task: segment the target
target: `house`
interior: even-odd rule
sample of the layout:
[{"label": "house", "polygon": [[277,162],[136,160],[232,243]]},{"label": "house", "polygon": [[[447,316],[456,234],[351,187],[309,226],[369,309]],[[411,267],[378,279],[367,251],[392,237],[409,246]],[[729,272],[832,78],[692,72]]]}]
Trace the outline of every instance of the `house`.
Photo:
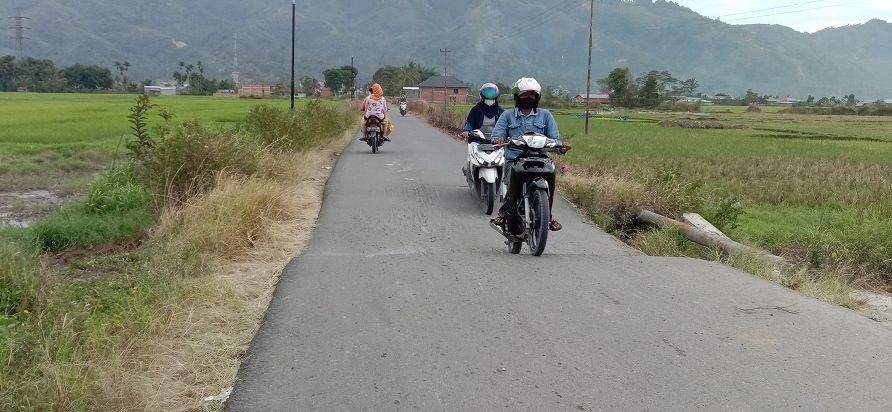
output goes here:
[{"label": "house", "polygon": [[318,94],[320,98],[329,98],[333,96],[332,90],[328,87],[322,87],[321,89],[320,87]]},{"label": "house", "polygon": [[609,103],[610,94],[602,93],[597,93],[595,94],[589,94],[586,98],[584,95],[578,94],[574,97],[575,102],[579,104],[585,104],[586,102],[595,104],[602,103]]},{"label": "house", "polygon": [[144,94],[149,96],[166,95],[177,95],[177,88],[168,86],[144,86]]},{"label": "house", "polygon": [[241,97],[266,97],[271,96],[272,92],[272,86],[265,84],[245,84],[240,87],[237,94]]},{"label": "house", "polygon": [[441,102],[446,101],[454,103],[467,103],[468,91],[468,87],[455,76],[432,76],[418,85],[420,99],[433,102]]}]

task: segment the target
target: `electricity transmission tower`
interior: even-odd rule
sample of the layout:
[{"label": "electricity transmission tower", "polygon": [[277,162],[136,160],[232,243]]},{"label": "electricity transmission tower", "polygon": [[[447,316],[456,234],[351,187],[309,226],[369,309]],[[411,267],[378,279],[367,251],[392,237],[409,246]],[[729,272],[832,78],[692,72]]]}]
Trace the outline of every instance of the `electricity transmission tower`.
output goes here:
[{"label": "electricity transmission tower", "polygon": [[31,19],[23,16],[23,8],[16,8],[16,16],[8,18],[14,21],[13,26],[7,28],[13,30],[15,34],[11,38],[15,40],[16,44],[16,57],[20,60],[24,58],[24,46],[25,40],[30,40],[30,38],[26,36],[26,31],[32,29],[25,26],[26,21]]}]

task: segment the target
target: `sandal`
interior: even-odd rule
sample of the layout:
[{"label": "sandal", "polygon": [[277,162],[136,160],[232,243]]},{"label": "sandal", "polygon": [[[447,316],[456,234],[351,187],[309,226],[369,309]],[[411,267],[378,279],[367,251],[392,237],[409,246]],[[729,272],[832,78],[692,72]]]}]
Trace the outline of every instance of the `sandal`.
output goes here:
[{"label": "sandal", "polygon": [[549,230],[552,231],[558,231],[562,229],[562,225],[556,220],[552,219],[549,224]]}]

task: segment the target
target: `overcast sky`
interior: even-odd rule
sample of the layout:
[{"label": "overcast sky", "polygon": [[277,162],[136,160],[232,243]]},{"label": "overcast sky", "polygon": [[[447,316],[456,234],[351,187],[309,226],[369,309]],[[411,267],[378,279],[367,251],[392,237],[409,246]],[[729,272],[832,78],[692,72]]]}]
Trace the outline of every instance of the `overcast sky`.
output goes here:
[{"label": "overcast sky", "polygon": [[814,32],[829,27],[836,27],[861,23],[876,18],[892,22],[892,0],[693,0],[672,0],[681,5],[687,7],[702,15],[712,18],[718,18],[730,24],[746,24],[757,23],[785,25],[799,31]]}]

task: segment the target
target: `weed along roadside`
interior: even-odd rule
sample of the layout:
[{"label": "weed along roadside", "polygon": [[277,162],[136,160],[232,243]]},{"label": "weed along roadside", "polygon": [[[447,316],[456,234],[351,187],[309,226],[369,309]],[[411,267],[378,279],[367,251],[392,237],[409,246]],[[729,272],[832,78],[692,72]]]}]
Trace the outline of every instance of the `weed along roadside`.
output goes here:
[{"label": "weed along roadside", "polygon": [[[883,293],[892,292],[892,265],[889,256],[892,246],[892,163],[892,118],[880,116],[827,116],[742,108],[710,107],[711,113],[690,113],[700,107],[665,107],[684,111],[611,112],[596,116],[589,136],[584,135],[582,109],[554,110],[563,137],[574,144],[574,150],[559,159],[572,171],[558,179],[559,190],[596,224],[649,255],[685,256],[718,261],[769,279],[814,297],[851,308],[860,308],[864,302],[852,291],[862,289]],[[675,226],[659,228],[638,218],[642,207],[673,219],[687,212],[700,213],[735,241],[769,253],[726,253],[690,242]],[[435,126],[446,129],[459,127],[464,114],[446,115],[441,108],[419,104],[412,109]],[[778,277],[774,264],[778,256],[787,262],[786,276]],[[766,262],[762,257],[778,255]]]},{"label": "weed along roadside", "polygon": [[321,194],[330,166],[356,126],[357,117],[339,102],[312,101],[293,112],[269,106],[258,106],[225,124],[208,124],[199,119],[177,122],[155,120],[162,111],[142,95],[129,113],[134,136],[127,139],[126,154],[90,183],[87,195],[27,227],[0,228],[0,311],[0,410],[149,410],[216,409],[220,405],[202,401],[233,383],[242,352],[257,329],[281,269],[308,238],[321,202]]}]

